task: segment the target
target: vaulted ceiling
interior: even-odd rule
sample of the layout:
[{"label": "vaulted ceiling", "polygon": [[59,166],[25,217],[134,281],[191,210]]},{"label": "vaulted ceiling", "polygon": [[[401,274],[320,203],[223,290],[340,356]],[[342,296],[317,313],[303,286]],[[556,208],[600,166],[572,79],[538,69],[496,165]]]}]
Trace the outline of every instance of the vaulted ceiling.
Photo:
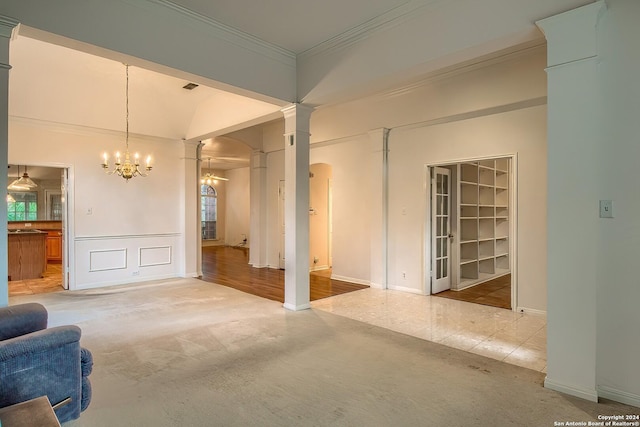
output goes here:
[{"label": "vaulted ceiling", "polygon": [[[274,97],[268,93],[294,93],[298,101],[321,105],[409,83],[444,68],[522,43],[544,39],[533,23],[537,20],[593,1],[588,0],[400,0],[277,0],[262,2],[251,0],[218,1],[208,0],[121,0],[105,3],[68,2],[57,7],[43,0],[3,0],[0,11],[21,21],[21,26],[11,44],[10,115],[19,119],[32,119],[119,131],[124,129],[124,62],[130,63],[130,132],[170,139],[205,139],[209,141],[204,157],[227,158],[220,166],[226,168],[247,165],[249,149],[235,146],[232,139],[212,139],[246,127],[281,117],[280,109],[290,101],[291,96]],[[98,34],[115,48],[132,46],[131,51],[148,45],[147,38],[169,33],[172,41],[180,41],[179,27],[194,37],[205,36],[194,45],[175,46],[164,64],[153,62],[153,55],[162,60],[163,51],[151,52],[144,58],[99,47],[86,49],[87,40],[77,42],[69,37],[84,33],[87,39]],[[114,36],[114,27],[90,28],[100,20],[94,14],[112,9],[117,12],[133,11],[166,20],[153,28],[120,15],[122,37]],[[188,58],[199,58],[192,70],[220,70],[221,82],[170,63],[183,56],[180,49],[188,53]],[[231,46],[243,51],[238,63],[229,64],[223,48]],[[246,88],[233,86],[234,75],[258,83]],[[190,92],[181,87],[190,81],[201,85]],[[203,44],[203,40],[223,40],[222,44]],[[77,16],[66,14],[66,6],[72,7]],[[128,44],[125,34],[139,39]],[[258,61],[253,69],[251,64],[250,57]]]}]

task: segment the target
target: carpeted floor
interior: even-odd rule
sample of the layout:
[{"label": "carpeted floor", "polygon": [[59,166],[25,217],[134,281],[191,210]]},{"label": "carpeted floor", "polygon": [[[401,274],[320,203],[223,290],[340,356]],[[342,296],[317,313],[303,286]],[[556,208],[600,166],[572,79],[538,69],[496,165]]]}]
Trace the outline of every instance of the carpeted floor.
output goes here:
[{"label": "carpeted floor", "polygon": [[275,302],[195,279],[185,279],[95,290],[12,297],[10,304],[38,300],[50,310],[50,325],[77,324],[83,329],[82,343],[94,353],[95,367],[91,377],[94,396],[90,406],[78,420],[65,424],[74,427],[97,426],[414,426],[553,426],[555,421],[596,421],[598,414],[634,414],[639,409],[611,402],[597,404],[570,397],[542,388],[543,374],[316,310],[288,312]]}]

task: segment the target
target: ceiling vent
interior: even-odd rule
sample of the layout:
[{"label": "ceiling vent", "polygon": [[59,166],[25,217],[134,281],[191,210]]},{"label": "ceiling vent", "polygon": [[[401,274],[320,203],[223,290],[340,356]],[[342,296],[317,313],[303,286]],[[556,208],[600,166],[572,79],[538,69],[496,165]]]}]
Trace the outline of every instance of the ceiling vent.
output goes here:
[{"label": "ceiling vent", "polygon": [[183,88],[187,90],[192,90],[200,85],[193,83],[187,83]]}]

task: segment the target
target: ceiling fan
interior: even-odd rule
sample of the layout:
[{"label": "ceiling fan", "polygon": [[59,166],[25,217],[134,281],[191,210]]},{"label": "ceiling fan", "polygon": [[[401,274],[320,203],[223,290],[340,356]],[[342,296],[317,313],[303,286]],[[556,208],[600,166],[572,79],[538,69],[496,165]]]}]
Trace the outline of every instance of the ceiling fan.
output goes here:
[{"label": "ceiling fan", "polygon": [[206,173],[201,179],[201,184],[205,184],[209,185],[217,183],[217,181],[229,181],[229,179],[224,177],[216,176],[217,175],[211,173],[210,170],[211,169],[210,164],[211,158],[208,158],[208,166],[209,172]]}]

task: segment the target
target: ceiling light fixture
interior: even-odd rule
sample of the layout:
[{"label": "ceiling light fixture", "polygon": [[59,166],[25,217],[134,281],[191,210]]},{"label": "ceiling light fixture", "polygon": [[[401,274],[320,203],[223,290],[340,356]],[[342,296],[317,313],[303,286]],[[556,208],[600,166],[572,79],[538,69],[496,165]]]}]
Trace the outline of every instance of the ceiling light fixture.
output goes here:
[{"label": "ceiling light fixture", "polygon": [[[126,68],[126,140],[126,150],[124,154],[124,161],[121,160],[120,152],[116,152],[114,168],[109,171],[108,156],[106,152],[103,155],[103,160],[102,167],[108,175],[116,174],[122,177],[128,182],[128,180],[136,176],[147,176],[147,174],[143,173],[139,170],[140,162],[138,153],[133,154],[135,155],[132,163],[129,151],[129,64],[124,64]],[[147,155],[145,170],[148,172],[152,170],[151,161],[151,157]]]},{"label": "ceiling light fixture", "polygon": [[[25,166],[25,171],[22,176],[13,181],[7,188],[8,190],[15,191],[28,191],[32,190],[38,186],[29,176],[27,170],[27,166]],[[19,170],[20,166],[18,166],[18,176],[20,175]]]},{"label": "ceiling light fixture", "polygon": [[213,184],[217,184],[218,181],[229,181],[229,179],[224,177],[216,176],[215,174],[211,174],[210,169],[210,162],[211,158],[208,158],[208,168],[206,168],[210,171],[206,173],[201,179],[201,184],[205,184],[209,185]]}]

